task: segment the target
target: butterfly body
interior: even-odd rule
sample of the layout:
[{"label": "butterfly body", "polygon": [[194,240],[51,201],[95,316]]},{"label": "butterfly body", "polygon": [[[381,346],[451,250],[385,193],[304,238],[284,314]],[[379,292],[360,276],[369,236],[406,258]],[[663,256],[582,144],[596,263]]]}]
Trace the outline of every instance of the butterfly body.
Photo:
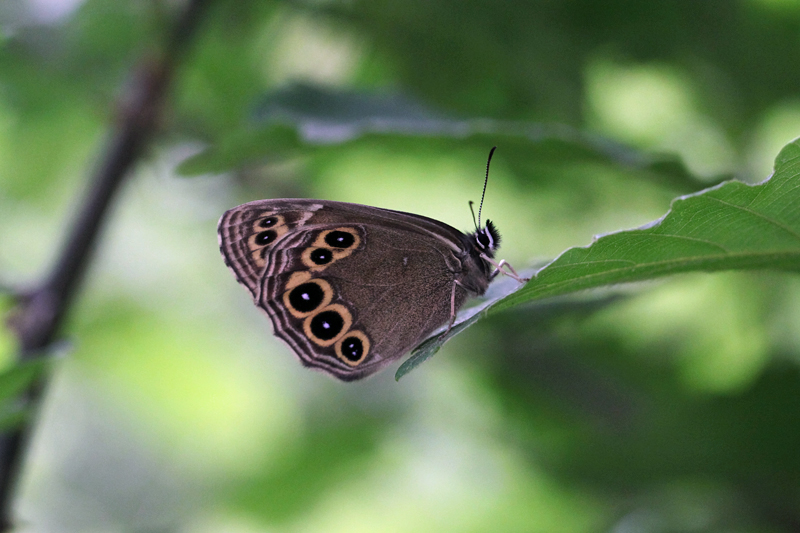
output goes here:
[{"label": "butterfly body", "polygon": [[310,199],[276,199],[251,202],[228,210],[219,221],[218,231],[222,256],[241,284],[248,288],[255,302],[271,319],[275,335],[287,343],[303,364],[348,381],[368,376],[410,351],[436,329],[452,321],[456,310],[471,296],[483,294],[497,271],[491,259],[499,243],[499,235],[491,223],[468,235],[446,224],[423,216],[357,204]]}]

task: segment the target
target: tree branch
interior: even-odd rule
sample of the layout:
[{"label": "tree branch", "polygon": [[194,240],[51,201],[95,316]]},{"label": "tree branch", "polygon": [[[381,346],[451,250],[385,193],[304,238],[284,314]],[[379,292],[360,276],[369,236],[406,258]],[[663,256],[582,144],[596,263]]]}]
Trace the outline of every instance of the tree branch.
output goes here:
[{"label": "tree branch", "polygon": [[[143,62],[120,106],[121,118],[118,128],[112,133],[100,164],[92,177],[84,200],[52,270],[39,284],[19,295],[17,307],[12,311],[9,324],[19,339],[21,361],[48,356],[47,350],[58,334],[63,320],[70,309],[92,257],[110,206],[124,179],[129,175],[136,162],[145,152],[156,131],[176,65],[182,60],[210,0],[189,0],[160,56]],[[12,502],[15,484],[31,422],[32,418],[25,425],[0,438],[0,530],[9,531],[13,526]],[[38,405],[46,384],[41,379],[31,385],[20,401],[30,410]]]}]

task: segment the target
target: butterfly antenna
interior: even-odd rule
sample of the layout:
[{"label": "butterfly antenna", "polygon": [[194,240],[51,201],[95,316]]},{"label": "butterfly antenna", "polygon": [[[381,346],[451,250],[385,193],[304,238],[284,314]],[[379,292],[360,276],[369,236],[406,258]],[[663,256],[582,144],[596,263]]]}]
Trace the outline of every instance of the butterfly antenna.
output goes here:
[{"label": "butterfly antenna", "polygon": [[480,229],[479,228],[477,224],[477,223],[474,210],[474,202],[470,200],[468,203],[471,211],[476,230]]},{"label": "butterfly antenna", "polygon": [[487,162],[486,174],[485,179],[481,200],[479,207],[477,222],[476,226],[479,230],[479,226],[481,217],[481,212],[487,186],[488,182],[489,168],[492,157],[497,147],[495,145],[490,151]]}]

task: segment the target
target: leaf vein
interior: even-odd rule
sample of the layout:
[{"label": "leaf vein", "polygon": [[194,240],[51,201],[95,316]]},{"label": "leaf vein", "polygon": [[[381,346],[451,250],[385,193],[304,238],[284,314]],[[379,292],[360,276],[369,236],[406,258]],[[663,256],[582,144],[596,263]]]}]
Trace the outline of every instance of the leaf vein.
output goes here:
[{"label": "leaf vein", "polygon": [[765,215],[747,207],[732,204],[714,196],[708,196],[709,199],[714,200],[724,205],[741,210],[774,225],[775,226],[782,229],[799,240],[800,240],[800,235],[792,228],[786,225],[768,217]]}]

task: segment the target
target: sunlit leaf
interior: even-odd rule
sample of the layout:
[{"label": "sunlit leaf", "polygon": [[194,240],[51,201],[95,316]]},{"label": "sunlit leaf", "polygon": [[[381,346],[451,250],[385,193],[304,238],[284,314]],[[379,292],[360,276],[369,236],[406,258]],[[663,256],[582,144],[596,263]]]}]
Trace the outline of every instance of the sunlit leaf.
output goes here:
[{"label": "sunlit leaf", "polygon": [[682,272],[742,269],[800,270],[800,141],[794,141],[783,149],[776,160],[775,172],[769,180],[754,186],[732,181],[674,201],[670,210],[664,217],[640,229],[619,232],[600,237],[589,246],[569,249],[541,270],[525,287],[493,306],[492,311],[498,311],[528,301],[611,284],[645,280]]}]

